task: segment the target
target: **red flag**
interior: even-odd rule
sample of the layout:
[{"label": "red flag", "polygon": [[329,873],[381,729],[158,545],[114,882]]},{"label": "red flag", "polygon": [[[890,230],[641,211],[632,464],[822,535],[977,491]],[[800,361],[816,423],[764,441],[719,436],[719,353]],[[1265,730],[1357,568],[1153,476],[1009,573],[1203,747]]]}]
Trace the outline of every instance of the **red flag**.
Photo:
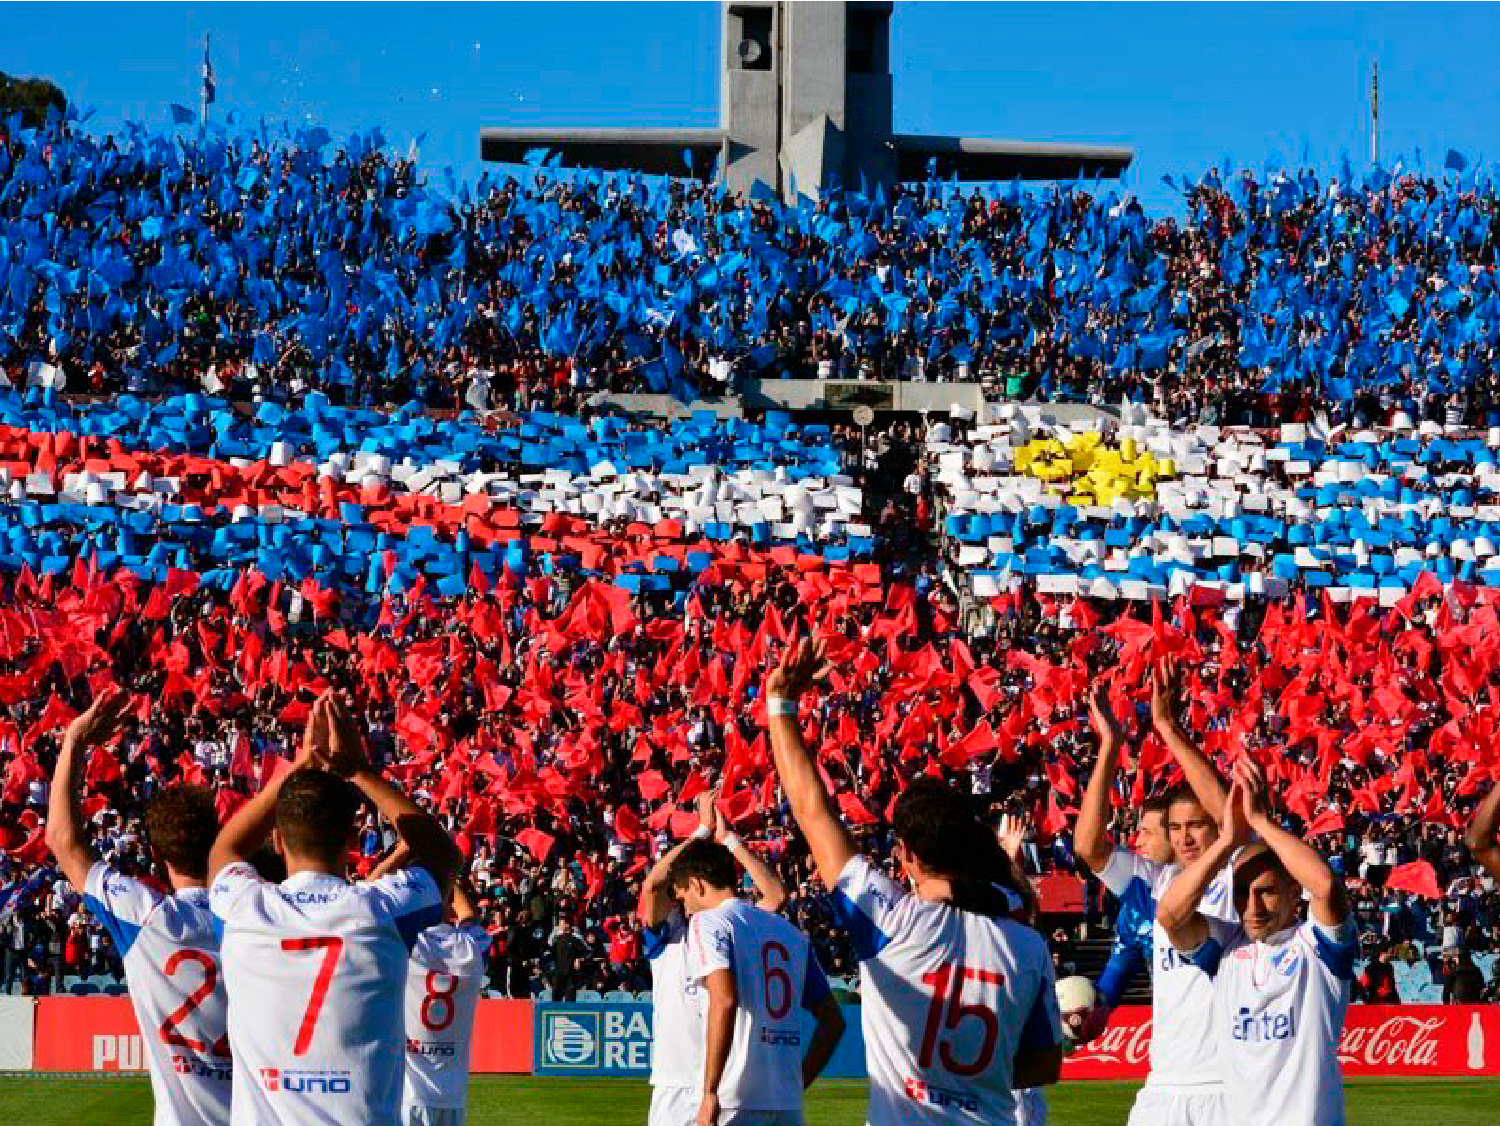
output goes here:
[{"label": "red flag", "polygon": [[1436,874],[1431,864],[1425,861],[1416,861],[1395,867],[1388,876],[1385,886],[1388,890],[1401,890],[1408,891],[1429,899],[1442,899],[1442,892],[1438,885]]},{"label": "red flag", "polygon": [[538,829],[528,828],[517,833],[516,841],[528,849],[539,863],[545,863],[555,843],[554,837]]},{"label": "red flag", "polygon": [[1336,808],[1331,806],[1326,808],[1307,825],[1306,833],[1307,837],[1314,837],[1333,832],[1344,831],[1345,823],[1342,813]]}]

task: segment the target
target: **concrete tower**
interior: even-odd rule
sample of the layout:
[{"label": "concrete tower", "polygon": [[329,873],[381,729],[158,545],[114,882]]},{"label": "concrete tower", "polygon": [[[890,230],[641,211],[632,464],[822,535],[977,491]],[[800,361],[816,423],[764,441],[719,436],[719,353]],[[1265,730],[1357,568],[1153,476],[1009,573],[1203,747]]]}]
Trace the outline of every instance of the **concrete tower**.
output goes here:
[{"label": "concrete tower", "polygon": [[821,2],[814,0],[723,2],[720,50],[720,120],[718,129],[485,128],[480,134],[483,159],[518,163],[531,148],[560,150],[567,165],[705,178],[718,173],[730,189],[747,193],[759,181],[791,200],[795,192],[813,196],[835,184],[864,189],[925,178],[934,158],[941,176],[957,172],[961,180],[1055,179],[1120,175],[1134,156],[1129,148],[893,134],[893,87],[889,51],[890,2]]}]

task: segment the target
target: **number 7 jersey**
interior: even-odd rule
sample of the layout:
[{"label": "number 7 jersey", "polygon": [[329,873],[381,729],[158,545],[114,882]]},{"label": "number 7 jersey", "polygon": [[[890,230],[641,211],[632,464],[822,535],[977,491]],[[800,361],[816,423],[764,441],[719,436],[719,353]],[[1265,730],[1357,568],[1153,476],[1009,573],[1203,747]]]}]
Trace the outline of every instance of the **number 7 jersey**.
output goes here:
[{"label": "number 7 jersey", "polygon": [[1017,1102],[1012,1090],[1015,1055],[1022,1050],[1055,1048],[1063,1042],[1051,958],[1043,937],[1025,924],[961,911],[949,904],[919,900],[873,867],[863,856],[852,857],[832,890],[833,911],[848,930],[861,967],[861,1016],[870,1081],[869,1126],[907,1126],[919,1122],[948,1126],[1014,1126]]},{"label": "number 7 jersey", "polygon": [[153,1090],[155,1126],[223,1126],[230,1122],[231,1063],[226,1032],[226,998],[220,971],[219,941],[208,906],[208,891],[198,887],[167,896],[103,863],[95,863],[86,874],[84,904],[110,935],[123,962],[130,998],[142,1037]]},{"label": "number 7 jersey", "polygon": [[261,880],[247,863],[228,865],[214,881],[209,905],[223,926],[221,956],[229,1002],[228,1032],[235,1060],[231,1123],[241,1126],[397,1126],[405,1057],[402,1001],[410,951],[422,930],[441,921],[441,894],[429,874],[416,866],[368,883],[354,884],[333,875],[303,872],[278,885]]}]

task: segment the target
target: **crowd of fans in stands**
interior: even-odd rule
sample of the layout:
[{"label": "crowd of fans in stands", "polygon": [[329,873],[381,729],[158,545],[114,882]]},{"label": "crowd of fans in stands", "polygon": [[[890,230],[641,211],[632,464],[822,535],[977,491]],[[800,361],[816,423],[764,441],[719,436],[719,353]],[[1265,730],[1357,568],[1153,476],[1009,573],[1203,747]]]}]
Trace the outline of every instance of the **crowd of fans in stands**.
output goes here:
[{"label": "crowd of fans in stands", "polygon": [[[1500,950],[1500,889],[1476,876],[1455,827],[1484,785],[1471,757],[1424,753],[1458,719],[1438,692],[1474,635],[1500,642],[1489,605],[1430,597],[1408,607],[1335,612],[1312,601],[1210,612],[1172,606],[1164,627],[1126,606],[1018,590],[975,603],[943,560],[917,425],[900,423],[865,442],[847,426],[834,435],[881,531],[872,598],[809,598],[795,570],[772,564],[762,580],[710,569],[680,611],[669,599],[633,598],[626,630],[591,613],[601,583],[576,568],[529,565],[502,587],[440,604],[420,589],[369,614],[353,604],[291,614],[291,589],[179,591],[165,617],[142,619],[143,593],[109,579],[84,589],[5,574],[0,606],[39,611],[0,647],[1,886],[27,888],[0,908],[3,985],[35,993],[119,967],[113,951],[64,884],[34,879],[45,863],[38,826],[60,718],[103,673],[141,695],[140,715],[113,764],[90,764],[88,808],[105,855],[128,872],[145,870],[138,811],[153,787],[183,777],[215,785],[227,815],[290,740],[315,683],[345,684],[362,703],[376,754],[442,812],[465,842],[482,915],[495,933],[490,984],[503,995],[645,988],[633,896],[647,862],[672,835],[673,795],[723,780],[743,834],[775,861],[792,894],[789,909],[835,977],[854,967],[766,773],[755,704],[764,661],[797,623],[836,638],[845,679],[820,701],[817,723],[844,813],[881,853],[887,803],[915,772],[939,769],[1031,819],[1030,869],[1071,872],[1070,804],[1092,754],[1082,686],[1107,674],[1139,713],[1145,686],[1130,679],[1141,627],[1200,655],[1185,721],[1206,744],[1276,752],[1291,786],[1322,776],[1284,811],[1306,829],[1324,807],[1340,814],[1317,834],[1346,878],[1371,954],[1364,995],[1385,998],[1389,961],[1437,948],[1459,999],[1473,992],[1466,957]],[[533,172],[442,195],[367,135],[334,152],[327,134],[96,137],[61,124],[35,135],[8,124],[0,138],[0,365],[16,385],[52,364],[73,394],[205,389],[231,399],[291,398],[322,389],[337,402],[584,411],[597,390],[716,391],[747,375],[986,380],[1005,398],[1148,402],[1162,418],[1242,425],[1332,415],[1381,423],[1396,414],[1483,425],[1500,422],[1500,296],[1495,259],[1500,197],[1465,176],[1210,176],[1188,189],[1185,221],[1157,220],[1097,188],[969,193],[934,185],[792,207],[687,184]],[[1354,746],[1377,670],[1393,667],[1416,718],[1384,743]],[[1302,628],[1361,658],[1344,699],[1319,697]],[[1436,871],[1439,899],[1384,888],[1391,869],[1420,859]],[[1129,838],[1133,800],[1166,780],[1144,741],[1135,789],[1121,794],[1119,836]],[[393,841],[373,820],[360,837],[359,866],[370,868]],[[1288,706],[1317,696],[1328,724],[1307,730]],[[949,753],[983,728],[995,746]]]}]

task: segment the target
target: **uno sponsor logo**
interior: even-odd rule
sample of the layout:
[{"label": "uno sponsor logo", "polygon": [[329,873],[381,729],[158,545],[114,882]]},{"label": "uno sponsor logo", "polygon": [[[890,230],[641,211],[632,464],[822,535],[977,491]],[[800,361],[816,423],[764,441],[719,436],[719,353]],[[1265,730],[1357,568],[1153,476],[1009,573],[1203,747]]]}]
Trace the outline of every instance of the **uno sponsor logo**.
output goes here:
[{"label": "uno sponsor logo", "polygon": [[761,1030],[759,1039],[762,1044],[777,1047],[785,1046],[796,1047],[802,1044],[802,1036],[799,1031],[789,1030],[775,1030],[766,1028]]},{"label": "uno sponsor logo", "polygon": [[456,1051],[455,1041],[423,1041],[409,1038],[406,1042],[407,1053],[428,1058],[452,1058]]},{"label": "uno sponsor logo", "polygon": [[905,1082],[905,1093],[912,1101],[935,1107],[953,1107],[972,1114],[977,1114],[979,1109],[979,1100],[974,1096],[964,1091],[938,1087],[924,1080],[909,1076]]},{"label": "uno sponsor logo", "polygon": [[312,1096],[349,1093],[352,1089],[351,1072],[345,1071],[311,1070],[278,1068],[261,1068],[259,1072],[260,1083],[265,1091]]},{"label": "uno sponsor logo", "polygon": [[217,1063],[197,1057],[193,1057],[175,1053],[171,1058],[171,1065],[175,1073],[186,1076],[192,1076],[227,1081],[232,1079],[232,1063]]},{"label": "uno sponsor logo", "polygon": [[1432,1067],[1438,1062],[1439,1034],[1445,1022],[1444,1016],[1423,1017],[1402,1015],[1394,1015],[1380,1023],[1350,1027],[1347,1023],[1342,1033],[1338,1048],[1339,1062],[1343,1065],[1362,1065],[1374,1068],[1391,1066],[1414,1067]]}]

